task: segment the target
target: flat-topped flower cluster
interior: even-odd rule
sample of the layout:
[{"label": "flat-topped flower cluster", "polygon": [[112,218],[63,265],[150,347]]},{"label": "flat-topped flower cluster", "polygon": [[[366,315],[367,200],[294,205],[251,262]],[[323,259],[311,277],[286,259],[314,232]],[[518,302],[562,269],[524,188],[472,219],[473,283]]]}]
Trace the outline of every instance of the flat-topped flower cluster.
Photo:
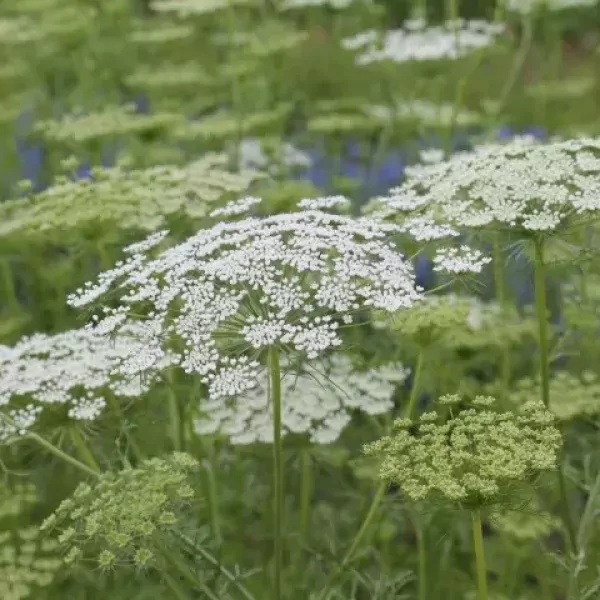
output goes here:
[{"label": "flat-topped flower cluster", "polygon": [[235,222],[224,221],[199,232],[184,242],[160,252],[157,247],[165,238],[167,232],[160,232],[128,248],[129,257],[71,296],[68,302],[73,306],[88,305],[118,286],[118,304],[104,308],[89,327],[101,334],[116,333],[137,314],[146,317],[137,322],[161,342],[150,346],[157,362],[162,361],[167,350],[177,343],[180,365],[186,372],[200,374],[212,398],[235,396],[258,385],[259,353],[273,346],[304,355],[310,360],[341,344],[340,326],[353,322],[363,309],[394,311],[420,300],[423,292],[415,285],[412,267],[387,238],[397,231],[397,226],[366,218],[353,218],[310,210],[265,217],[248,217]]},{"label": "flat-topped flower cluster", "polygon": [[380,208],[379,216],[394,216],[402,222],[403,230],[417,240],[430,240],[459,235],[461,231],[468,229],[482,229],[490,226],[527,232],[550,232],[594,217],[600,207],[600,138],[586,138],[538,144],[527,138],[519,138],[507,144],[492,144],[479,147],[472,152],[458,154],[445,161],[428,165],[418,165],[407,169],[405,184],[391,190],[386,197],[377,199],[374,204]]}]

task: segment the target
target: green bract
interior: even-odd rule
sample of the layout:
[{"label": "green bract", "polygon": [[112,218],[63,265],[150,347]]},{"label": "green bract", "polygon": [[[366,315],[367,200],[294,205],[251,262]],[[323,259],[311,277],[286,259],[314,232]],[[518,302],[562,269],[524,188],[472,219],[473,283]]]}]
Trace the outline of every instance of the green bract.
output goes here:
[{"label": "green bract", "polygon": [[460,396],[444,396],[439,400],[448,407],[451,416],[446,420],[437,412],[427,412],[414,422],[406,419],[396,422],[393,434],[365,447],[365,452],[381,459],[379,478],[397,483],[411,500],[445,500],[472,507],[477,507],[497,503],[509,487],[527,480],[536,473],[555,469],[562,437],[554,425],[554,416],[537,404],[527,404],[519,414],[497,412],[492,409],[494,401],[492,397],[479,397],[474,400],[472,408],[460,410]]}]

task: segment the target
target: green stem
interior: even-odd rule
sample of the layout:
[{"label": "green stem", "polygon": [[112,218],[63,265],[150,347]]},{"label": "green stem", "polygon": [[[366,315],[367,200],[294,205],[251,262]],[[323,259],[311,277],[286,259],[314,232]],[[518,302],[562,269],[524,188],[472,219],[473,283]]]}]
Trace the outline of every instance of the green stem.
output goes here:
[{"label": "green stem", "polygon": [[[120,406],[119,401],[112,393],[107,393],[107,400],[111,410],[118,424],[122,423],[123,419],[123,413]],[[145,457],[142,451],[135,441],[134,437],[129,431],[125,431],[127,445],[131,450],[131,454],[138,462],[143,460]]]},{"label": "green stem", "polygon": [[186,535],[176,531],[175,534],[208,563],[219,570],[221,574],[233,584],[238,590],[245,600],[255,600],[255,598],[233,573],[223,566],[221,562],[203,547],[198,545]]},{"label": "green stem", "polygon": [[168,388],[168,399],[169,417],[170,435],[174,451],[184,451],[184,444],[182,432],[182,424],[180,408],[177,396],[175,392],[175,385],[172,373],[167,373]]},{"label": "green stem", "polygon": [[543,240],[537,239],[535,242],[535,264],[534,275],[535,297],[535,310],[538,323],[539,343],[539,363],[541,382],[541,398],[545,407],[549,409],[550,399],[550,394],[549,387],[550,383],[549,368],[549,350],[547,316],[546,281],[544,255],[544,247]]},{"label": "green stem", "polygon": [[310,505],[312,497],[313,486],[312,471],[312,458],[308,449],[304,448],[301,453],[300,458],[301,481],[300,482],[300,531],[302,540],[306,542],[308,533],[310,514]]},{"label": "green stem", "polygon": [[282,600],[282,565],[283,559],[282,536],[283,505],[284,501],[283,478],[282,425],[282,405],[280,360],[278,347],[270,347],[269,354],[270,388],[273,416],[273,471],[274,549],[274,591],[273,600]]},{"label": "green stem", "polygon": [[79,429],[75,428],[70,430],[72,440],[83,461],[92,469],[97,472],[101,472],[97,462],[91,451],[85,441]]},{"label": "green stem", "polygon": [[12,269],[8,260],[2,260],[0,264],[2,282],[3,284],[3,291],[9,307],[14,313],[19,312],[20,308],[20,305],[16,295]]},{"label": "green stem", "polygon": [[338,568],[331,574],[318,598],[321,600],[326,600],[328,594],[335,583],[346,567],[351,561],[355,553],[377,513],[379,507],[388,488],[388,483],[385,481],[381,481],[372,500],[371,504],[358,532],[355,536],[350,547],[345,554]]},{"label": "green stem", "polygon": [[[541,400],[546,408],[550,408],[550,364],[548,334],[545,263],[544,250],[544,241],[538,237],[535,242],[535,261],[534,274],[536,318],[538,322],[539,340],[539,351],[541,386]],[[577,552],[577,540],[575,528],[569,505],[565,478],[562,466],[557,471],[563,524],[567,532],[568,540],[573,552]]]},{"label": "green stem", "polygon": [[209,504],[209,508],[211,520],[212,533],[216,543],[220,545],[222,542],[222,537],[220,523],[220,517],[217,486],[216,479],[214,475],[213,464],[213,457],[211,452],[211,460],[203,460],[203,465],[206,478],[206,485]]},{"label": "green stem", "polygon": [[[502,258],[502,250],[500,240],[500,233],[494,236],[493,247],[494,283],[496,300],[501,309],[505,310],[509,304]],[[502,391],[503,399],[505,398],[510,384],[511,376],[511,371],[510,352],[508,346],[502,347],[501,362],[501,371]]]},{"label": "green stem", "polygon": [[24,437],[34,441],[52,454],[89,475],[97,477],[101,474],[100,470],[96,467],[95,469],[81,462],[75,458],[67,454],[52,444],[44,438],[33,432],[29,432]]},{"label": "green stem", "polygon": [[417,399],[420,391],[422,375],[425,359],[425,350],[421,348],[418,355],[414,375],[412,386],[406,413],[406,418],[413,419],[415,411]]},{"label": "green stem", "polygon": [[419,571],[418,575],[419,579],[419,585],[418,600],[426,600],[428,591],[427,580],[427,547],[425,539],[425,534],[422,527],[417,526],[417,539],[419,563]]},{"label": "green stem", "polygon": [[182,590],[178,582],[166,572],[163,575],[165,581],[170,590],[172,591],[176,600],[190,600],[188,595]]},{"label": "green stem", "polygon": [[488,600],[487,587],[487,575],[482,531],[481,516],[479,509],[471,511],[472,525],[472,529],[474,546],[476,563],[478,600]]}]

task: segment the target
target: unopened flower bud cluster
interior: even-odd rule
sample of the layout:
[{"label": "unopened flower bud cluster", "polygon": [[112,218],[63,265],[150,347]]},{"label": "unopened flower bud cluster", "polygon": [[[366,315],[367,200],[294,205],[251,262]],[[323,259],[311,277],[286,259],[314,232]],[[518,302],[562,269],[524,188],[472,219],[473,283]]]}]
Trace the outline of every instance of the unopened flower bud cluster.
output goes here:
[{"label": "unopened flower bud cluster", "polygon": [[532,475],[556,469],[558,451],[561,445],[561,436],[554,424],[554,416],[538,403],[526,405],[519,413],[493,411],[494,398],[478,396],[473,402],[473,407],[461,409],[462,399],[458,396],[442,396],[439,401],[450,408],[450,417],[446,420],[436,411],[424,413],[416,422],[406,419],[395,422],[395,433],[365,447],[366,453],[381,460],[379,475],[381,479],[395,482],[411,500],[450,501],[464,506],[477,507],[493,504],[510,488],[527,482]]},{"label": "unopened flower bud cluster", "polygon": [[165,458],[156,458],[144,461],[139,468],[123,470],[117,473],[103,473],[93,485],[80,484],[71,497],[63,501],[54,513],[41,526],[42,531],[60,530],[59,542],[66,551],[65,561],[69,564],[82,560],[94,560],[102,569],[111,569],[120,566],[133,566],[142,569],[155,565],[163,553],[168,551],[173,544],[170,533],[189,513],[193,505],[197,483],[195,479],[200,464],[192,457],[182,453],[175,453]]}]

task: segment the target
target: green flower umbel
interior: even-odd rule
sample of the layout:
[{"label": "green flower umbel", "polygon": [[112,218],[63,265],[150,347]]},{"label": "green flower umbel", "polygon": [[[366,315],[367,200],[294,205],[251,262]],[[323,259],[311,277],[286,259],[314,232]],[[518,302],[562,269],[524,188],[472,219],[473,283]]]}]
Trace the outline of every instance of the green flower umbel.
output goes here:
[{"label": "green flower umbel", "polygon": [[134,566],[144,568],[157,565],[162,554],[168,553],[173,544],[172,533],[175,525],[186,517],[186,509],[190,509],[195,495],[192,477],[200,466],[192,457],[182,453],[175,453],[164,459],[153,459],[145,461],[139,468],[124,470],[118,473],[104,473],[93,487],[87,484],[81,484],[70,498],[64,501],[42,526],[42,531],[56,526],[63,530],[58,540],[67,552],[65,562],[72,563],[79,559],[93,559],[102,568],[108,569],[118,566]]},{"label": "green flower umbel", "polygon": [[554,416],[539,404],[527,404],[519,414],[493,411],[494,398],[478,396],[470,408],[461,409],[462,401],[459,396],[443,396],[438,402],[449,407],[450,418],[445,419],[437,412],[424,413],[416,422],[404,419],[395,422],[395,433],[365,447],[366,453],[381,458],[380,477],[397,483],[411,500],[444,500],[475,508],[496,503],[507,488],[529,479],[533,475],[556,468],[557,454],[561,444],[561,435],[554,425]]}]

